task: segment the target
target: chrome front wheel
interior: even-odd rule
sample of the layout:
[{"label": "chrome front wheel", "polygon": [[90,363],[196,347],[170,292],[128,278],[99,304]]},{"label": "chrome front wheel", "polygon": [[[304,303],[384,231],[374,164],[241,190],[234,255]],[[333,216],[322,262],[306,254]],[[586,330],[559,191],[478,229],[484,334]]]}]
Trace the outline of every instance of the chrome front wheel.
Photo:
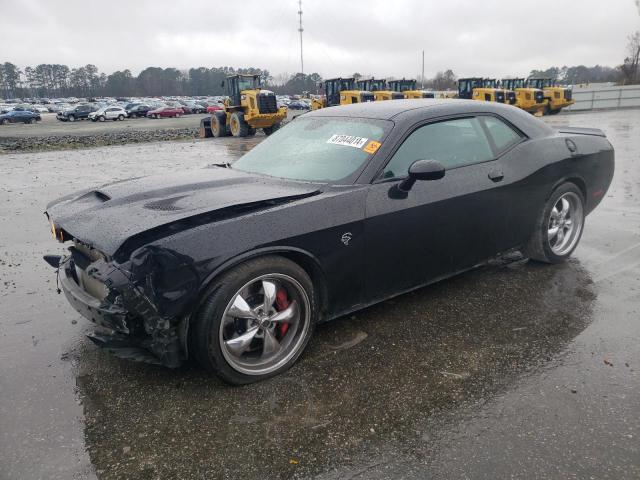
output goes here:
[{"label": "chrome front wheel", "polygon": [[298,352],[305,342],[310,324],[310,300],[307,293],[300,283],[290,276],[279,273],[273,273],[260,276],[248,282],[233,295],[224,312],[219,332],[219,338],[222,354],[229,365],[235,370],[247,375],[265,375],[277,370],[290,361]]}]

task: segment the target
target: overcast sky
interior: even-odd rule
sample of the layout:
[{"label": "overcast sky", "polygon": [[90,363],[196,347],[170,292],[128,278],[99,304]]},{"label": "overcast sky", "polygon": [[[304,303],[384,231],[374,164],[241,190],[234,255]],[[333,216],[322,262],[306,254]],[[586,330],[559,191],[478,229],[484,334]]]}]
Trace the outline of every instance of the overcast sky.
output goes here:
[{"label": "overcast sky", "polygon": [[[477,75],[482,76],[527,75],[532,68],[581,64],[615,66],[623,62],[628,35],[640,28],[640,17],[635,0],[482,0],[405,0],[387,1],[303,0],[304,48],[305,73],[317,72],[326,77],[358,73],[382,76],[415,77],[421,69],[421,50],[425,49],[425,75],[429,77],[449,67],[459,76]],[[10,61],[22,67],[42,63],[61,63],[74,67],[92,63],[105,73],[128,68],[136,74],[146,66],[187,68],[194,66],[252,66],[268,69],[273,75],[300,71],[297,0],[0,0],[0,61]]]}]

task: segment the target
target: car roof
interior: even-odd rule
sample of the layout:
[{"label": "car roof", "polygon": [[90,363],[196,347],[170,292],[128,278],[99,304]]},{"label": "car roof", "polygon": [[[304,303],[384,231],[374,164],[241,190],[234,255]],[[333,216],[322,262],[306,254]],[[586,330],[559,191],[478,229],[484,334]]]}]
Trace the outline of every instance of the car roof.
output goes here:
[{"label": "car roof", "polygon": [[494,114],[505,118],[528,136],[533,138],[552,134],[553,130],[545,123],[519,108],[501,103],[459,99],[399,99],[392,100],[368,102],[324,108],[306,113],[304,117],[314,116],[323,117],[354,117],[387,120],[391,120],[397,124],[414,124],[421,121],[454,115],[463,115]]}]

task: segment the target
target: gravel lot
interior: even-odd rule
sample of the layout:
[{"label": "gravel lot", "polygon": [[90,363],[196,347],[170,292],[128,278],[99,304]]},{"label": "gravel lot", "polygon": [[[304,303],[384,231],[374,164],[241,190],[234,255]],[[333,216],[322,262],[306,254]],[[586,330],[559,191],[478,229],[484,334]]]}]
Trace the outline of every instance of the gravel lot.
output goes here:
[{"label": "gravel lot", "polygon": [[[111,145],[119,145],[157,141],[189,139],[197,137],[201,118],[208,117],[202,114],[185,115],[178,118],[149,119],[145,118],[128,118],[123,121],[94,122],[87,120],[72,122],[64,122],[57,120],[55,114],[42,114],[42,121],[35,124],[18,124],[0,125],[0,154],[5,153],[28,152],[83,148]],[[300,115],[301,111],[289,111],[288,120]]]},{"label": "gravel lot", "polygon": [[[191,365],[176,371],[119,360],[93,346],[83,335],[90,327],[55,291],[55,275],[41,257],[62,250],[50,237],[43,211],[47,201],[74,190],[132,176],[196,169],[213,162],[235,159],[263,138],[193,140],[106,147],[75,151],[9,154],[0,157],[0,223],[0,393],[0,478],[5,479],[237,479],[313,478],[318,479],[460,478],[489,479],[640,479],[640,323],[637,318],[640,302],[640,109],[563,115],[547,120],[552,124],[604,128],[617,151],[616,175],[606,199],[587,220],[584,235],[573,259],[564,265],[544,266],[516,258],[498,259],[487,266],[321,326],[298,364],[276,379],[240,388],[228,387]],[[198,116],[175,120],[188,125]],[[86,122],[70,128],[95,128]],[[138,120],[116,124],[136,125]]]}]

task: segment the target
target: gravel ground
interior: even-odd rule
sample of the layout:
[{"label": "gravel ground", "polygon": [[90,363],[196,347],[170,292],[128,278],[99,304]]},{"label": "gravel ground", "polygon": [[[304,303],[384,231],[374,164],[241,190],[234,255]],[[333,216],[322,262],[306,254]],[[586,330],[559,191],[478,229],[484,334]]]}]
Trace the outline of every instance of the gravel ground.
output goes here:
[{"label": "gravel ground", "polygon": [[640,168],[640,110],[560,115],[547,121],[553,124],[604,128],[617,151],[616,175],[606,199],[587,220],[585,232],[572,260],[562,265],[540,265],[515,258],[499,259],[484,267],[320,326],[302,359],[287,373],[259,384],[233,389],[190,365],[176,371],[117,359],[89,343],[83,335],[90,327],[55,290],[55,277],[41,257],[62,250],[50,237],[42,211],[48,200],[77,189],[133,176],[196,169],[214,162],[233,160],[262,139],[192,140],[97,148],[78,151],[11,154],[0,157],[0,223],[0,435],[0,478],[5,479],[225,479],[426,479],[640,479],[640,323],[638,319],[640,300]]},{"label": "gravel ground", "polygon": [[[151,119],[143,118],[127,119],[120,121],[94,122],[87,120],[72,122],[62,122],[56,119],[55,114],[42,114],[42,121],[36,124],[12,124],[0,126],[0,154],[74,149],[147,142],[188,139],[197,137],[201,118],[207,117],[201,114],[182,116],[178,118]],[[290,111],[287,121],[302,113]]]}]

